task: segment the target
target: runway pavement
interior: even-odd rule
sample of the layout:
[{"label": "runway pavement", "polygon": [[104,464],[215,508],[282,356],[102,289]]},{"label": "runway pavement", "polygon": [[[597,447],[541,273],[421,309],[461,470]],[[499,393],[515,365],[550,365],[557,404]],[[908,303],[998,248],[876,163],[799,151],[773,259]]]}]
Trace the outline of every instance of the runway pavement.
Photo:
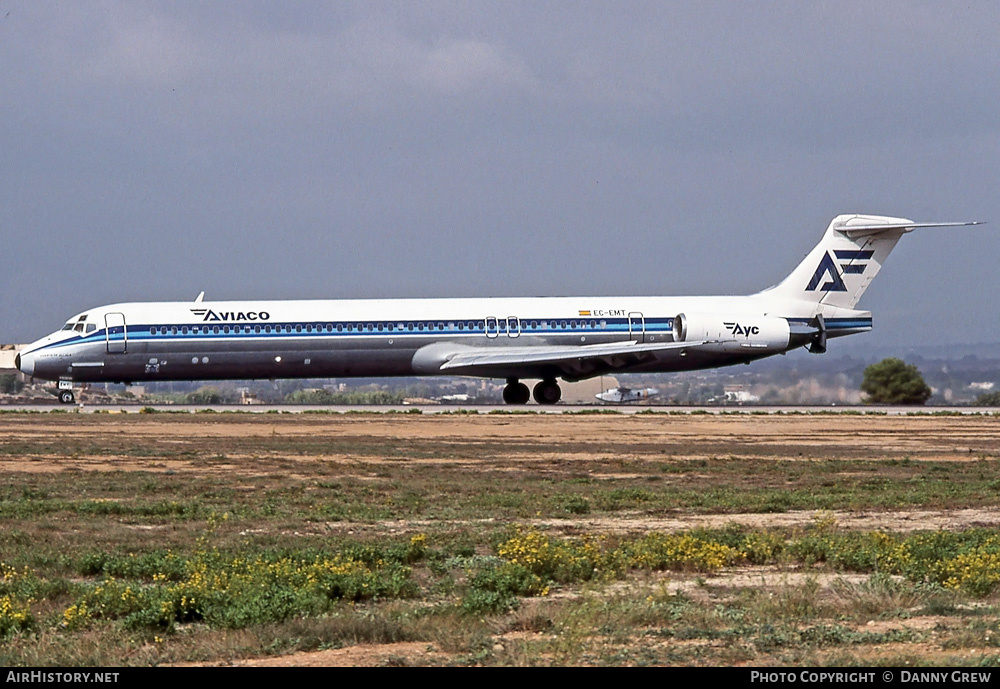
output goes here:
[{"label": "runway pavement", "polygon": [[151,410],[161,413],[260,413],[409,414],[584,414],[615,413],[622,414],[651,413],[668,415],[679,414],[708,414],[715,415],[738,414],[842,414],[903,415],[1000,415],[1000,408],[961,406],[948,407],[928,406],[759,406],[752,405],[736,406],[599,405],[562,405],[546,406],[531,404],[520,406],[500,405],[214,405],[137,404],[121,405],[92,405],[84,403],[69,405],[51,403],[0,405],[0,413],[22,412],[41,413],[147,413]]}]

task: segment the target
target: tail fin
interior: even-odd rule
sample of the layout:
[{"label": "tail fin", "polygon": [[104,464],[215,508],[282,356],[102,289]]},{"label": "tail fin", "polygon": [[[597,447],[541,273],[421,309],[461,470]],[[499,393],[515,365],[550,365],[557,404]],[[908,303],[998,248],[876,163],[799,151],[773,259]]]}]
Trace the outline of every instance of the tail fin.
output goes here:
[{"label": "tail fin", "polygon": [[820,242],[784,281],[764,291],[768,296],[811,302],[821,305],[853,309],[876,275],[901,236],[916,228],[971,225],[980,224],[975,222],[961,223],[915,223],[909,219],[872,215],[841,215],[834,218]]}]

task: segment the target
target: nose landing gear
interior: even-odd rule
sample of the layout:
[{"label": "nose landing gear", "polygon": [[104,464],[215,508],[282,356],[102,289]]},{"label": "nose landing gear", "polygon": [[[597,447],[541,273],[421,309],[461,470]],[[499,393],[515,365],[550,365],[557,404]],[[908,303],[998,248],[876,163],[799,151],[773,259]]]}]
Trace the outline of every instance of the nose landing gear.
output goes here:
[{"label": "nose landing gear", "polygon": [[72,404],[75,402],[75,398],[72,381],[68,380],[59,380],[58,385],[57,396],[61,404]]}]

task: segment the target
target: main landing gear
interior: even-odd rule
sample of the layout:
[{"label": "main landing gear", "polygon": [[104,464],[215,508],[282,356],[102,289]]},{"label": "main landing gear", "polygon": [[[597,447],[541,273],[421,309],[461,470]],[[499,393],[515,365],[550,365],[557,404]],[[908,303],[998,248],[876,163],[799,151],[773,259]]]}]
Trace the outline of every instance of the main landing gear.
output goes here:
[{"label": "main landing gear", "polygon": [[502,393],[503,399],[506,404],[513,404],[522,405],[528,402],[530,395],[529,389],[525,384],[521,383],[515,378],[511,378],[507,380],[507,384],[504,388]]},{"label": "main landing gear", "polygon": [[[545,379],[535,385],[533,392],[534,399],[538,404],[545,405],[556,404],[561,398],[561,390],[555,379]],[[528,386],[514,378],[509,378],[503,390],[503,399],[506,404],[513,404],[522,405],[528,403],[530,395]]]},{"label": "main landing gear", "polygon": [[533,397],[538,404],[545,405],[553,405],[559,402],[561,398],[561,390],[555,379],[545,379],[536,384],[533,390]]}]

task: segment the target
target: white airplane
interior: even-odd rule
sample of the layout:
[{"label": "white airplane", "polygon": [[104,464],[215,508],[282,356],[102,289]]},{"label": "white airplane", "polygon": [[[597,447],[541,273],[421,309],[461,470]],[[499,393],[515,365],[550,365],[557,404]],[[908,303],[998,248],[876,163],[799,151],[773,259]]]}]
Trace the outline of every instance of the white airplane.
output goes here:
[{"label": "white airplane", "polygon": [[60,330],[29,345],[18,354],[15,365],[29,377],[58,381],[61,402],[74,402],[74,383],[191,380],[460,375],[507,379],[503,399],[508,404],[526,404],[531,394],[521,379],[540,379],[532,394],[539,404],[554,404],[562,398],[557,379],[575,381],[605,374],[664,372],[701,369],[745,363],[805,346],[813,353],[825,352],[828,339],[868,331],[872,326],[872,313],[854,308],[901,236],[917,228],[969,225],[980,223],[915,223],[907,219],[868,215],[840,215],[833,220],[820,242],[785,280],[773,287],[749,296],[683,297],[597,297],[203,302],[201,294],[194,302],[122,303],[94,308],[71,318]]},{"label": "white airplane", "polygon": [[655,388],[641,388],[635,389],[624,387],[618,387],[609,389],[595,395],[595,398],[603,402],[617,404],[644,401],[648,400],[659,394],[659,390]]}]

